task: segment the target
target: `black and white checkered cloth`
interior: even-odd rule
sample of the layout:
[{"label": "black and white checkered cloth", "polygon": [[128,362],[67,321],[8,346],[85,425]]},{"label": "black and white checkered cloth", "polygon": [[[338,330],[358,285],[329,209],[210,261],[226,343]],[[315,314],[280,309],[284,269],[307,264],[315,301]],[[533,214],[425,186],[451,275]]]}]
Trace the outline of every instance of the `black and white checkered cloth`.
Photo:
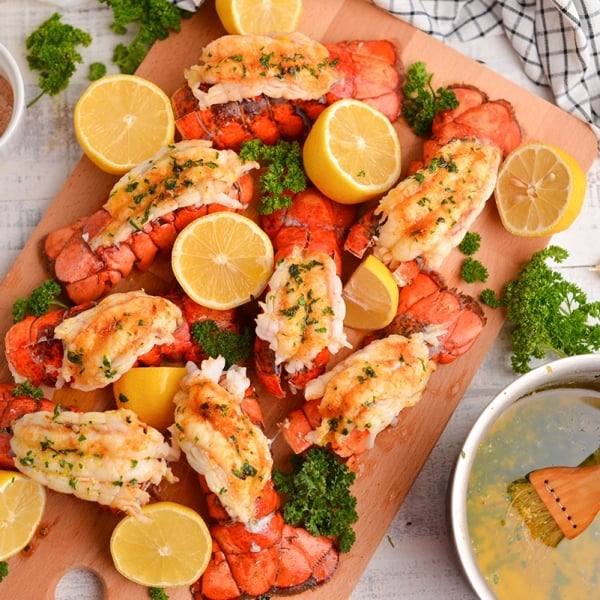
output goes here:
[{"label": "black and white checkered cloth", "polygon": [[550,86],[559,107],[589,123],[600,141],[600,0],[371,0],[377,5],[421,30],[441,40],[467,41],[492,33],[504,31],[522,61],[525,73],[534,83]]}]

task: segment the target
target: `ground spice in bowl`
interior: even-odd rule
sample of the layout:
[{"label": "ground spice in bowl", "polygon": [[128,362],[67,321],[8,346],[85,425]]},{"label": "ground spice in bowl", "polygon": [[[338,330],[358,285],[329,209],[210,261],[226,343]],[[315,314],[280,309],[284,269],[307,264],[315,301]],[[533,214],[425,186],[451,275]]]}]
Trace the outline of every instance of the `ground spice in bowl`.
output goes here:
[{"label": "ground spice in bowl", "polygon": [[0,136],[2,135],[8,126],[13,112],[14,102],[13,90],[9,82],[4,76],[0,75]]}]

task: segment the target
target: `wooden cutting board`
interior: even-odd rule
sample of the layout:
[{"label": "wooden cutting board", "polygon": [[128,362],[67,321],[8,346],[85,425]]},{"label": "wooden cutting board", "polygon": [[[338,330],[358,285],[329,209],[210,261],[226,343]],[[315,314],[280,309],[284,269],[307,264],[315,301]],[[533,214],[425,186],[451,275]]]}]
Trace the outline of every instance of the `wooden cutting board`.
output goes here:
[{"label": "wooden cutting board", "polygon": [[[504,317],[500,311],[488,311],[488,323],[473,350],[452,364],[438,368],[420,404],[403,412],[397,425],[378,436],[376,447],[361,457],[354,491],[358,498],[359,522],[356,527],[357,541],[351,552],[342,556],[340,567],[332,580],[323,587],[296,596],[313,600],[344,600],[348,598],[501,327]],[[363,0],[306,0],[300,31],[320,41],[387,38],[397,40],[402,48],[402,59],[405,66],[421,59],[435,75],[435,85],[465,82],[479,87],[493,98],[507,98],[513,105],[527,137],[553,143],[573,154],[587,171],[596,155],[596,140],[591,130],[582,122]],[[89,568],[104,582],[106,599],[148,599],[148,590],[125,580],[113,568],[108,545],[110,534],[119,517],[91,503],[49,491],[43,534],[33,539],[32,552],[14,557],[9,561],[9,576],[0,586],[3,599],[54,598],[55,585],[66,572],[78,568]],[[0,286],[0,321],[3,333],[11,324],[11,307],[16,297],[25,296],[48,276],[41,258],[40,244],[47,233],[99,208],[116,179],[99,171],[84,157],[76,166]],[[154,81],[169,93],[184,83],[183,70],[195,62],[204,44],[224,33],[215,14],[212,1],[208,1],[191,20],[184,21],[181,33],[155,45],[137,73]],[[504,231],[491,201],[475,224],[484,241],[479,256],[492,274],[486,285],[498,290],[505,281],[515,276],[519,266],[549,240],[515,238]],[[183,464],[179,468],[182,482],[165,490],[163,496],[202,509],[195,478]],[[274,402],[266,395],[262,397],[269,435],[275,435],[277,421],[293,407],[294,399]],[[401,137],[404,164],[419,156],[422,144],[400,123],[396,126]],[[70,397],[87,409],[108,406],[107,392],[96,395]],[[457,252],[449,257],[441,270],[451,284],[460,285],[457,276],[460,256]],[[163,271],[158,268],[142,277],[136,276],[127,285],[161,286]],[[166,590],[172,600],[190,598],[188,589]],[[275,457],[281,459],[287,451],[278,438],[274,444]],[[464,291],[476,296],[480,287],[461,285]],[[0,380],[10,381],[10,374],[3,363]]]}]

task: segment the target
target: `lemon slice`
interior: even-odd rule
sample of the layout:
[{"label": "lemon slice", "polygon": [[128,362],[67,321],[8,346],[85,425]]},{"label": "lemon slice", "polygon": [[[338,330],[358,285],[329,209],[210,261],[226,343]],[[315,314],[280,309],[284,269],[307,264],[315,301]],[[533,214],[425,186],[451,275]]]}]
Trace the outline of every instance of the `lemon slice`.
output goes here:
[{"label": "lemon slice", "polygon": [[496,204],[504,227],[512,234],[525,237],[548,236],[567,229],[578,216],[582,208],[586,191],[586,176],[576,159],[561,149],[548,144],[532,142],[520,146],[507,156],[499,171],[495,192]]},{"label": "lemon slice", "polygon": [[32,539],[41,520],[44,512],[46,500],[45,487],[22,474],[14,471],[1,470],[0,475],[0,561],[5,560],[21,551]]},{"label": "lemon slice", "polygon": [[93,163],[101,169],[112,174],[122,175],[137,165],[152,157],[163,147],[173,142],[174,136],[174,117],[170,99],[161,88],[146,79],[133,75],[116,74],[106,76],[92,83],[82,94],[75,106],[74,113],[74,128],[76,136],[84,152]]},{"label": "lemon slice", "polygon": [[303,148],[303,160],[307,176],[319,190],[333,200],[347,204],[360,203],[382,195],[395,184],[401,174],[401,150],[398,134],[389,119],[376,109],[361,101],[352,99],[342,99],[332,104],[321,113],[311,128]]},{"label": "lemon slice", "polygon": [[173,396],[179,388],[179,383],[186,373],[186,369],[182,367],[145,367],[133,368],[123,374],[118,380],[113,383],[113,394],[118,408],[128,408],[134,411],[143,422],[162,431],[169,427],[174,421],[174,409]]},{"label": "lemon slice", "polygon": [[212,541],[208,528],[201,516],[189,507],[177,503],[165,501],[147,505],[142,508],[141,518],[131,515],[124,518],[115,526],[110,541],[110,550],[114,565],[118,572],[129,580],[148,587],[165,587],[189,585],[198,579],[205,570],[211,557]]},{"label": "lemon slice", "polygon": [[369,255],[366,259],[362,261],[349,278],[343,289],[343,297],[346,307],[346,315],[343,324],[354,329],[377,330],[388,325],[393,319],[397,312],[399,300],[399,290],[391,272],[382,262],[373,255]]},{"label": "lemon slice", "polygon": [[249,302],[260,295],[265,288],[273,270],[274,256],[272,243],[266,233],[251,219],[233,212],[216,212],[197,219],[185,227],[178,235],[173,246],[171,263],[174,275],[182,288],[195,302],[212,309],[223,310],[233,308]]},{"label": "lemon slice", "polygon": [[276,33],[294,32],[298,27],[302,12],[302,0],[216,0],[215,4],[216,10],[224,29],[231,34],[253,34],[262,35]]}]

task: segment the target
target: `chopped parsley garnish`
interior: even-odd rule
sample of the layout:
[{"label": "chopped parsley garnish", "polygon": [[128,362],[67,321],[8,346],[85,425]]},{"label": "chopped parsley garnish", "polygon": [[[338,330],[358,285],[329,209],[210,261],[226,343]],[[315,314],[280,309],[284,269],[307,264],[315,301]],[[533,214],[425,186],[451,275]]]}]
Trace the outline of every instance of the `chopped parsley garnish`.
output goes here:
[{"label": "chopped parsley garnish", "polygon": [[255,477],[259,471],[253,466],[249,462],[245,461],[240,469],[233,469],[232,472],[234,476],[240,479],[244,480],[249,477]]},{"label": "chopped parsley garnish", "polygon": [[33,385],[30,381],[26,381],[16,385],[12,391],[12,395],[16,397],[21,396],[27,396],[36,399],[40,399],[44,398],[44,394],[42,389]]}]

